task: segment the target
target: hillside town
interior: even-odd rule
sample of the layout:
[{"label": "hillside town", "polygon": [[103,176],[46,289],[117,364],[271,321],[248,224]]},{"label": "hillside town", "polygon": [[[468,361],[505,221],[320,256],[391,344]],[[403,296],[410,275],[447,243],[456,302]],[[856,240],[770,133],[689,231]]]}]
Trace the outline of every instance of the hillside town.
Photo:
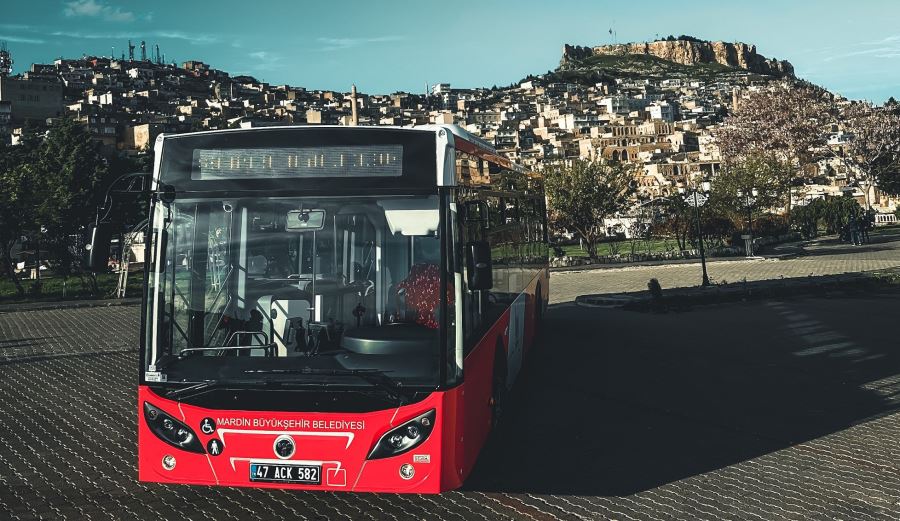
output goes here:
[{"label": "hillside town", "polygon": [[[91,135],[107,149],[131,156],[146,152],[158,134],[217,129],[285,125],[389,125],[456,124],[493,143],[500,152],[529,167],[539,169],[549,162],[578,158],[633,162],[639,194],[651,199],[676,194],[697,177],[714,177],[723,166],[714,131],[748,94],[794,78],[789,62],[761,62],[772,75],[719,63],[714,75],[699,67],[697,74],[683,68],[668,74],[607,73],[593,79],[557,73],[526,77],[521,82],[501,88],[459,88],[449,83],[426,84],[424,92],[380,94],[315,90],[289,85],[273,85],[245,75],[234,76],[201,61],[166,64],[157,47],[148,54],[148,44],[140,41],[140,54],[135,56],[136,45],[129,42],[127,57],[87,56],[34,64],[19,74],[12,75],[10,51],[0,52],[0,139],[16,144],[27,125],[44,125],[55,118],[71,117],[84,124]],[[794,191],[794,205],[847,192],[862,204],[884,214],[898,210],[898,199],[883,194],[837,154],[821,154],[806,185]],[[838,123],[821,128],[830,149],[839,150],[853,137]],[[559,71],[570,69],[574,58],[582,58],[586,48],[566,47]],[[850,102],[837,98],[838,105]]]}]

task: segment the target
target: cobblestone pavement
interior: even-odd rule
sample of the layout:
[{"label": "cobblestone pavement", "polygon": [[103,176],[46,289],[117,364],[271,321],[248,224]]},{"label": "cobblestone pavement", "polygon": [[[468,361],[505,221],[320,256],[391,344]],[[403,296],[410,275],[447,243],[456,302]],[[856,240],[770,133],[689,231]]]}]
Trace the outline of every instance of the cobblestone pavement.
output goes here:
[{"label": "cobblestone pavement", "polygon": [[[874,236],[872,243],[860,246],[838,243],[833,240],[825,240],[789,250],[793,255],[786,258],[768,258],[752,260],[715,260],[707,263],[709,277],[713,283],[766,280],[800,277],[828,275],[895,268],[900,266],[900,232],[891,229]],[[701,267],[699,263],[687,263],[555,272],[552,282],[551,300],[555,303],[572,301],[577,295],[628,292],[646,290],[649,279],[657,278],[663,288],[683,287],[699,285],[701,280]]]},{"label": "cobblestone pavement", "polygon": [[[545,339],[502,430],[491,440],[465,489],[436,496],[316,493],[146,484],[136,482],[135,432],[138,306],[0,313],[0,519],[535,519],[900,519],[900,369],[894,330],[887,328],[897,301],[785,301],[658,316],[564,305],[550,309]],[[738,331],[748,318],[769,326],[722,346],[717,331]],[[839,326],[848,309],[865,308],[868,327],[860,334]],[[697,341],[674,343],[660,340],[677,336]]]}]

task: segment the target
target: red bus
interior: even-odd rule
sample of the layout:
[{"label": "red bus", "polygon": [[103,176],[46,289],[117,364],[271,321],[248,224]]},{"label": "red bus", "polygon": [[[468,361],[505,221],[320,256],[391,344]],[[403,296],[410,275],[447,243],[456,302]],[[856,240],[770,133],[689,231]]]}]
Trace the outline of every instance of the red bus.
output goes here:
[{"label": "red bus", "polygon": [[142,320],[138,418],[139,480],[154,482],[325,490],[433,493],[460,487],[472,468],[531,347],[548,298],[545,202],[541,177],[510,162],[483,141],[452,125],[411,128],[308,126],[247,129],[160,136],[156,141],[149,255]]}]

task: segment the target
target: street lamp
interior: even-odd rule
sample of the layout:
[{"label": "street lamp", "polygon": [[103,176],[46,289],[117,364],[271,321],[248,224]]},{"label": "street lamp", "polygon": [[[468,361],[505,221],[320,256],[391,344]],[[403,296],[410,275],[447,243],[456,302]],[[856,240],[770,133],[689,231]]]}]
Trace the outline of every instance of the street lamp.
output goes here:
[{"label": "street lamp", "polygon": [[742,235],[742,238],[745,242],[745,252],[747,257],[752,257],[754,254],[753,248],[752,225],[752,206],[754,205],[759,194],[757,189],[753,187],[753,189],[746,191],[739,189],[737,193],[738,198],[744,201],[747,212],[747,229],[746,234]]},{"label": "street lamp", "polygon": [[707,180],[700,184],[700,189],[694,188],[686,192],[684,188],[679,188],[679,192],[685,193],[684,199],[687,204],[695,209],[697,235],[701,260],[702,272],[702,287],[706,287],[710,286],[710,282],[707,271],[704,245],[702,235],[700,207],[704,205],[708,200],[708,196],[710,189],[710,184]]}]

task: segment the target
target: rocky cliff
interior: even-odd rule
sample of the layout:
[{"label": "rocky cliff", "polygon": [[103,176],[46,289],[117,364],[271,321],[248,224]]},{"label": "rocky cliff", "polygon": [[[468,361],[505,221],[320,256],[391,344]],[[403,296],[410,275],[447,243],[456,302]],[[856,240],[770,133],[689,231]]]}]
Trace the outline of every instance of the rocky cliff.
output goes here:
[{"label": "rocky cliff", "polygon": [[664,40],[651,42],[620,44],[593,47],[571,46],[567,44],[564,47],[560,67],[565,68],[576,66],[579,61],[594,55],[651,55],[664,60],[686,65],[705,63],[715,63],[760,74],[782,77],[786,76],[793,77],[794,73],[793,66],[786,60],[769,59],[757,53],[755,45],[739,43],[679,40]]}]

